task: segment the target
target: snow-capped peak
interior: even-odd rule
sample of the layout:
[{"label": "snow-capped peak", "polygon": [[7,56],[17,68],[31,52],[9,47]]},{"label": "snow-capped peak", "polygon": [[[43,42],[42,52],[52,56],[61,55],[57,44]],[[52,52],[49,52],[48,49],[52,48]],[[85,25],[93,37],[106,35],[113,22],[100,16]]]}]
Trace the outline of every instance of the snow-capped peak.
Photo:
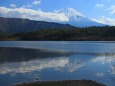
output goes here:
[{"label": "snow-capped peak", "polygon": [[83,14],[72,8],[65,8],[61,10],[60,13],[63,13],[68,15],[69,13],[69,16],[76,15],[80,16],[85,17]]},{"label": "snow-capped peak", "polygon": [[56,13],[63,14],[67,17],[69,21],[65,22],[62,23],[67,23],[74,26],[79,27],[93,26],[102,26],[104,25],[97,22],[95,22],[83,15],[83,14],[72,8],[65,8],[59,11],[56,11]]},{"label": "snow-capped peak", "polygon": [[57,13],[61,13],[65,14],[66,17],[71,21],[78,21],[83,19],[87,19],[83,14],[79,12],[72,8],[67,8],[63,9],[57,12]]}]

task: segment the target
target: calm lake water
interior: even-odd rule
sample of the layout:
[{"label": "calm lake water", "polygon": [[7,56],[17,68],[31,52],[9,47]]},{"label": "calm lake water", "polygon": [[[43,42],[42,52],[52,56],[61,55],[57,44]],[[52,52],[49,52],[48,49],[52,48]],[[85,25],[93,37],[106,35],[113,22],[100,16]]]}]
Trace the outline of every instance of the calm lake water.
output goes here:
[{"label": "calm lake water", "polygon": [[111,42],[105,41],[107,42],[101,41],[100,42],[94,41],[84,41],[86,42],[80,41],[0,41],[0,86],[9,86],[18,83],[28,82],[32,82],[38,80],[42,81],[51,80],[79,80],[83,79],[94,80],[98,82],[102,83],[108,86],[115,86],[115,42]]}]

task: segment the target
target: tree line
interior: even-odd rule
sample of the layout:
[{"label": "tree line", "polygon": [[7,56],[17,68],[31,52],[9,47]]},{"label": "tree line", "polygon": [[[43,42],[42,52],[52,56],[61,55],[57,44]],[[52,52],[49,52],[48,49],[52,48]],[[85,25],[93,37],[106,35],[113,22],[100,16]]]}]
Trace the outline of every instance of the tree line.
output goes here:
[{"label": "tree line", "polygon": [[45,41],[50,40],[55,40],[60,41],[58,40],[69,41],[89,41],[87,40],[92,41],[92,40],[97,41],[95,40],[104,41],[114,41],[115,39],[115,26],[106,26],[100,27],[95,26],[91,27],[79,28],[67,29],[63,28],[57,29],[43,29],[35,31],[22,33],[8,34],[0,34],[0,40],[10,39],[13,40],[13,39],[16,40],[47,40]]}]

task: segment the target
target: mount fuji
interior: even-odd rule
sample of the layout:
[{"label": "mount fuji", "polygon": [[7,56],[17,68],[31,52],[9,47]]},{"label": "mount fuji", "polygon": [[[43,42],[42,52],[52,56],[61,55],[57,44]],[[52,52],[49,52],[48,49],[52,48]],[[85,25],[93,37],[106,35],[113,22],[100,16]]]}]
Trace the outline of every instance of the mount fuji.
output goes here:
[{"label": "mount fuji", "polygon": [[66,23],[72,25],[76,27],[85,27],[89,26],[87,27],[94,26],[104,26],[106,25],[93,21],[85,16],[81,13],[72,8],[67,8],[63,9],[57,12],[58,13],[63,14],[67,17],[69,21],[63,22],[60,23]]}]

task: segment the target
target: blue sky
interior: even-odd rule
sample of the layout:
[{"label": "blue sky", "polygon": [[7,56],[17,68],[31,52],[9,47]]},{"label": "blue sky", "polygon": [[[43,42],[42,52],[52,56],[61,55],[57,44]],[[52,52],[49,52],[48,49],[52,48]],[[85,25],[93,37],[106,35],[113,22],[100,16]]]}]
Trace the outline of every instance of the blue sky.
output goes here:
[{"label": "blue sky", "polygon": [[[38,15],[39,13],[37,11],[40,11],[44,13],[43,15],[45,15],[45,13],[49,15],[48,19],[50,19],[50,18],[52,14],[55,10],[59,10],[65,8],[72,8],[80,12],[89,18],[95,21],[103,23],[109,23],[111,25],[115,25],[115,0],[0,0],[0,8],[1,6],[0,11],[1,11],[0,16],[7,17],[12,17],[11,15],[7,15],[10,13],[13,15],[14,14],[14,16],[15,18],[17,14],[18,16],[17,17],[21,16],[22,10],[24,11],[22,12],[26,11],[33,12],[37,12]],[[28,12],[24,13],[23,14],[23,18],[28,14],[26,13]],[[29,13],[29,17],[31,19],[32,19],[32,15],[33,15],[35,14],[31,14],[31,18]],[[21,10],[21,11],[20,15],[18,15],[17,11],[17,9],[19,13],[20,11]],[[16,9],[17,8],[16,12],[14,13],[13,12],[15,11],[12,9]],[[12,12],[8,12],[10,11],[8,10],[13,10]],[[56,19],[58,15],[56,14],[55,13],[56,17]],[[43,18],[43,20],[44,20],[48,18]],[[31,11],[30,11],[27,9],[31,9]],[[42,21],[42,18],[39,19],[37,18],[39,20],[41,19]],[[47,13],[52,13],[50,14]],[[28,18],[28,17],[27,17],[24,18]],[[52,18],[51,21],[53,20]],[[19,9],[20,7],[21,9]],[[6,12],[7,14],[5,14]],[[39,16],[41,16],[40,14]],[[33,19],[34,21],[34,18]]]}]

